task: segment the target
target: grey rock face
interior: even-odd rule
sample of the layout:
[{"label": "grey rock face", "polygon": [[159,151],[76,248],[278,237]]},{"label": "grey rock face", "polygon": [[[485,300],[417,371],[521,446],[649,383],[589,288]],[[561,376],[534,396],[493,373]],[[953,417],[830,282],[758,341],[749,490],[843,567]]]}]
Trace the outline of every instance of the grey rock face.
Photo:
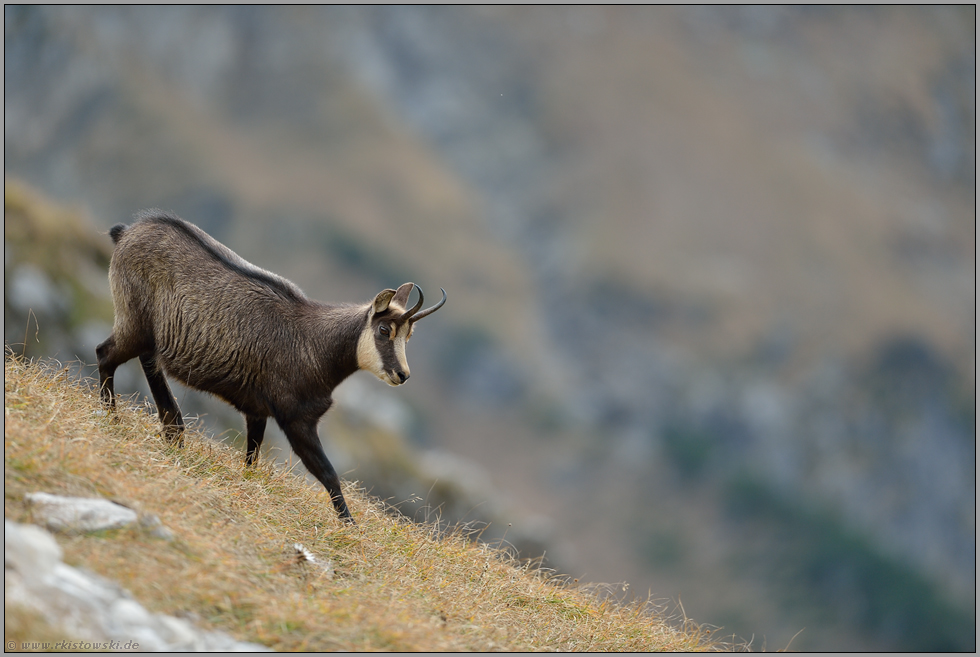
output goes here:
[{"label": "grey rock face", "polygon": [[42,615],[49,624],[97,649],[114,649],[148,651],[230,651],[243,652],[270,651],[265,646],[237,641],[222,632],[202,632],[186,620],[149,612],[126,591],[113,582],[94,574],[66,565],[61,561],[62,551],[51,534],[39,527],[15,523],[5,519],[4,526],[5,550],[5,603],[30,608]]},{"label": "grey rock face", "polygon": [[56,531],[70,531],[87,532],[121,528],[137,521],[139,515],[131,509],[104,499],[68,497],[39,492],[26,494],[26,499],[31,505],[36,518],[42,521],[49,530]]}]

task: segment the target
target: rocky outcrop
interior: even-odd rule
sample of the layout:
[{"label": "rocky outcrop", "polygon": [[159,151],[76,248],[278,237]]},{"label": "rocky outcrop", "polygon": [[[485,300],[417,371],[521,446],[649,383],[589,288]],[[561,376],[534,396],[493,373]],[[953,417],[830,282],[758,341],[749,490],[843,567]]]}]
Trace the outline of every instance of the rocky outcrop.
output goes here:
[{"label": "rocky outcrop", "polygon": [[72,533],[81,533],[115,529],[120,529],[135,523],[154,537],[168,540],[173,538],[173,533],[161,523],[158,517],[152,514],[139,514],[131,508],[100,498],[88,498],[68,497],[39,492],[26,494],[26,499],[31,505],[34,518],[43,523],[50,531]]},{"label": "rocky outcrop", "polygon": [[4,528],[5,552],[5,605],[24,607],[41,615],[48,624],[81,642],[81,647],[98,650],[107,649],[150,651],[269,651],[265,646],[237,641],[222,632],[206,632],[198,629],[186,620],[149,612],[126,591],[111,581],[92,573],[62,563],[62,550],[49,532],[37,526],[16,523],[5,519]]}]

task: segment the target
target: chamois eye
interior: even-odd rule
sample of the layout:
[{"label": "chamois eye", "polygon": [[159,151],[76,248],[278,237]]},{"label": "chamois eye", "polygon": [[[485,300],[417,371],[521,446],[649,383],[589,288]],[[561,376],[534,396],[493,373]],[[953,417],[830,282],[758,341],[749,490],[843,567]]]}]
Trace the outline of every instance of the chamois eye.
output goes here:
[{"label": "chamois eye", "polygon": [[382,324],[380,325],[379,326],[379,333],[383,336],[389,336],[390,331],[387,325]]}]

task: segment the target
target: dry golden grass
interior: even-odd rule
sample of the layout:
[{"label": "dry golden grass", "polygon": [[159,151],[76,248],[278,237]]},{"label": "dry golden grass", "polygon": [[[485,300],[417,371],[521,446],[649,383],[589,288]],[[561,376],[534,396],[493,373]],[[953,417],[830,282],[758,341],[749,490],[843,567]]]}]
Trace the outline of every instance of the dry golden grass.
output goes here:
[{"label": "dry golden grass", "polygon": [[[622,604],[562,585],[546,574],[515,561],[503,551],[467,540],[462,531],[443,536],[434,528],[394,518],[353,484],[344,488],[358,525],[352,528],[339,522],[324,491],[290,472],[263,463],[251,471],[243,469],[243,454],[211,439],[195,427],[188,428],[183,449],[169,448],[158,434],[158,420],[146,407],[121,401],[117,415],[110,419],[101,414],[92,382],[72,380],[56,361],[28,363],[9,355],[5,362],[5,517],[18,521],[31,521],[24,494],[33,491],[108,498],[159,517],[177,536],[172,542],[152,537],[142,529],[127,529],[58,538],[68,563],[85,567],[120,583],[150,610],[194,619],[199,625],[280,650],[517,651],[571,650],[594,651],[691,651],[724,647],[708,640],[708,631],[682,618],[674,628],[648,604]],[[292,545],[299,542],[335,568],[332,577],[296,561]]]}]

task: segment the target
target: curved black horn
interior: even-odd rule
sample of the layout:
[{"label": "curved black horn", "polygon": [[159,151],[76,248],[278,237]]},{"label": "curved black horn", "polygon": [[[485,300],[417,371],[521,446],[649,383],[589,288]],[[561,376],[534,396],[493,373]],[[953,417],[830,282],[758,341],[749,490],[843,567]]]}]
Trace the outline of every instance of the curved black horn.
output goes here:
[{"label": "curved black horn", "polygon": [[[414,322],[427,316],[439,309],[445,304],[447,297],[445,290],[441,288],[442,298],[440,302],[429,308],[415,314],[411,317],[410,322],[414,323]],[[421,288],[419,288],[420,296],[420,304],[421,302]]]},{"label": "curved black horn", "polygon": [[407,310],[399,317],[399,321],[403,321],[407,319],[412,317],[421,307],[424,300],[424,296],[421,287],[416,284],[413,284],[419,293],[419,297],[417,303],[411,308]]}]

